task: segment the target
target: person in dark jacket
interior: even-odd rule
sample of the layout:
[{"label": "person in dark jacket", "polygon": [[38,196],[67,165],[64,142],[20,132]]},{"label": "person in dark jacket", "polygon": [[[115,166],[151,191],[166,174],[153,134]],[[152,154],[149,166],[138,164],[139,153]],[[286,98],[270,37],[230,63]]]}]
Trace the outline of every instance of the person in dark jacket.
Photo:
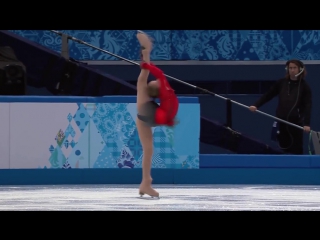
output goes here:
[{"label": "person in dark jacket", "polygon": [[300,60],[293,59],[286,62],[286,74],[284,78],[280,79],[263,95],[248,109],[253,112],[276,96],[278,96],[278,105],[276,111],[276,117],[286,121],[303,127],[303,130],[282,122],[276,123],[278,126],[278,135],[277,137],[280,148],[288,154],[303,154],[303,131],[310,132],[310,124],[312,104],[312,93],[309,84],[306,82],[305,77],[307,73],[305,66]]}]

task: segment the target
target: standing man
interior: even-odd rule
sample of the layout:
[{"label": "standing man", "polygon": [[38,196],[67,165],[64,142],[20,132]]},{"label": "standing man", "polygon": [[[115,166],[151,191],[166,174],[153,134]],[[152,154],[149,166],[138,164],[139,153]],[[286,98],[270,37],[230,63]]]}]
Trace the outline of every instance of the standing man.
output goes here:
[{"label": "standing man", "polygon": [[[304,64],[298,60],[293,59],[286,62],[286,74],[284,78],[280,79],[259,99],[251,106],[248,108],[253,112],[266,103],[278,95],[279,98],[276,113],[277,117],[286,121],[303,127],[304,132],[310,132],[310,124],[312,104],[312,93],[309,84],[306,82],[305,77],[307,73]],[[279,147],[287,153],[290,154],[303,154],[303,131],[297,127],[291,126],[285,123],[279,122],[278,127],[279,132],[278,137]]]}]

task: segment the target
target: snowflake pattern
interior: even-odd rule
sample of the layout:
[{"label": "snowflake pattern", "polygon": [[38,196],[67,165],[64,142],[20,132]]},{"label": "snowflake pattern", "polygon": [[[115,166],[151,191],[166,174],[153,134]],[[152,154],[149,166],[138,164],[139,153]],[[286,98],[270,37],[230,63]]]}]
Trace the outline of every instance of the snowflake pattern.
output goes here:
[{"label": "snowflake pattern", "polygon": [[[301,60],[319,60],[320,40],[320,30],[145,30],[154,40],[154,47],[151,57],[154,61],[173,60],[191,60],[228,61],[259,60],[263,61],[276,60],[287,60],[293,58],[298,58]],[[97,47],[111,52],[130,60],[139,61],[139,44],[135,36],[135,30],[59,30],[62,32]],[[60,53],[61,49],[61,37],[53,32],[46,30],[10,30],[13,32],[30,40],[38,43]],[[69,44],[70,57],[79,60],[110,60],[115,61],[120,59],[83,44],[78,43],[71,40]]]},{"label": "snowflake pattern", "polygon": [[[74,168],[80,168],[88,165],[82,164],[88,160],[88,156],[94,156],[89,166],[93,168],[141,168],[143,159],[143,151],[135,123],[127,109],[127,104],[123,103],[98,103],[91,106],[90,114],[87,112],[89,103],[77,103],[78,107],[76,113],[69,113],[65,118],[66,126],[65,131],[59,129],[55,137],[56,142],[56,146],[51,145],[47,148],[50,153],[50,160],[51,168],[61,168],[65,169]],[[154,153],[152,159],[152,168],[176,168],[180,166],[182,168],[198,168],[199,164],[197,156],[190,156],[189,158],[177,156],[174,150],[174,133],[172,128],[159,127],[154,129],[153,135],[154,141]],[[194,152],[199,153],[199,146],[195,146]],[[73,140],[77,135],[77,141]]]}]

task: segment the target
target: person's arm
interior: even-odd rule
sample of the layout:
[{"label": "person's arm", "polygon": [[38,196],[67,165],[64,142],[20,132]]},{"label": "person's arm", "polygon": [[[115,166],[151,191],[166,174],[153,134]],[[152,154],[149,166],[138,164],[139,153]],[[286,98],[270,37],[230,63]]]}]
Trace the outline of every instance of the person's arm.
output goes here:
[{"label": "person's arm", "polygon": [[155,123],[159,125],[173,126],[175,125],[175,121],[173,120],[167,119],[167,114],[163,109],[159,108],[156,110],[155,117]]},{"label": "person's arm", "polygon": [[151,63],[149,64],[145,62],[144,61],[141,65],[142,68],[145,69],[149,70],[151,74],[157,78],[157,79],[161,79],[165,77],[163,71],[159,69],[159,68],[152,64]]},{"label": "person's arm", "polygon": [[252,105],[258,108],[262,106],[266,103],[270,101],[272,99],[279,94],[281,85],[283,80],[281,79],[280,79],[264,94]]},{"label": "person's arm", "polygon": [[160,83],[160,93],[159,98],[164,99],[167,97],[168,93],[167,89],[168,90],[173,90],[170,86],[162,70],[157,67],[151,63],[149,64],[144,62],[144,63],[141,64],[141,68],[149,70],[152,75],[157,78]]},{"label": "person's arm", "polygon": [[307,83],[305,83],[304,94],[303,93],[302,104],[304,120],[303,122],[304,126],[310,126],[311,117],[312,101],[312,93],[311,89]]},{"label": "person's arm", "polygon": [[167,123],[167,114],[163,109],[159,108],[158,108],[155,113],[155,123],[159,125],[163,125]]}]

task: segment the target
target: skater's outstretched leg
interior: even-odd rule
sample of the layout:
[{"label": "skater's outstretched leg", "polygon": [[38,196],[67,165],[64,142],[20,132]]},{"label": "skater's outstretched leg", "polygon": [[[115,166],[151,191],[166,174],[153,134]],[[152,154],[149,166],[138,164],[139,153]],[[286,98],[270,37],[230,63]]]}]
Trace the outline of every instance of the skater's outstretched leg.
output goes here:
[{"label": "skater's outstretched leg", "polygon": [[[147,82],[149,74],[149,70],[141,68],[141,71],[137,83],[137,107],[138,115],[136,120],[136,124],[141,144],[143,149],[142,172],[142,180],[139,189],[139,194],[142,195],[146,194],[152,197],[159,198],[159,193],[152,188],[152,183],[151,170],[153,151],[153,139],[152,130],[151,126],[142,121],[141,115],[144,115],[145,108],[145,104],[149,104],[150,100],[147,89]],[[152,47],[152,43],[148,36],[142,33],[138,33],[137,37],[142,49],[141,53],[143,62],[150,63],[150,54]]]}]

